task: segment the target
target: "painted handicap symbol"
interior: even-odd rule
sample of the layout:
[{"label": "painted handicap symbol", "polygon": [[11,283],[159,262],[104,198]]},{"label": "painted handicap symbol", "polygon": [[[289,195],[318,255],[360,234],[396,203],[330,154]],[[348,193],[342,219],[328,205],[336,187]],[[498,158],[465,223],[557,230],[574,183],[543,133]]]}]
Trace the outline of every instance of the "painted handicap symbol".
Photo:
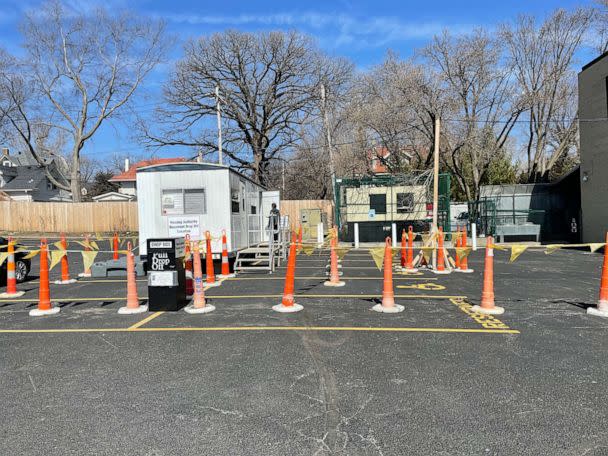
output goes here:
[{"label": "painted handicap symbol", "polygon": [[436,291],[445,290],[446,288],[445,286],[437,284],[438,283],[419,283],[421,284],[405,285],[398,285],[397,288],[402,289],[414,289],[428,291]]}]

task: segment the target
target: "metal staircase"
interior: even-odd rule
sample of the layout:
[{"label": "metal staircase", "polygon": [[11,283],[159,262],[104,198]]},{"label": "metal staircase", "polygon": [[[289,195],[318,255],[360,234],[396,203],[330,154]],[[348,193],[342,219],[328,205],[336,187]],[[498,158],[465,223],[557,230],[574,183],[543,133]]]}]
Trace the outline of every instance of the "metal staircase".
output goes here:
[{"label": "metal staircase", "polygon": [[267,229],[269,242],[263,242],[256,245],[238,251],[234,266],[234,270],[238,273],[245,272],[255,272],[266,271],[270,274],[279,266],[282,260],[286,258],[289,245],[289,229],[279,228],[275,230]]}]

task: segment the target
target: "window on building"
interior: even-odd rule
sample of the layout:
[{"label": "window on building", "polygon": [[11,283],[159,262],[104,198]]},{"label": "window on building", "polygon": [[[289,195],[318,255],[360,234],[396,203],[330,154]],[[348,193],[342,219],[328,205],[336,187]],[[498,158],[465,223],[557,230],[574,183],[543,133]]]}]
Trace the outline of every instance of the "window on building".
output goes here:
[{"label": "window on building", "polygon": [[166,189],[161,191],[161,206],[163,215],[203,214],[206,214],[206,206],[205,189]]},{"label": "window on building", "polygon": [[369,194],[370,202],[370,209],[374,209],[376,214],[386,214],[386,194]]},{"label": "window on building", "polygon": [[413,212],[414,208],[414,193],[397,193],[397,213],[409,213]]},{"label": "window on building", "polygon": [[7,160],[3,161],[3,166],[9,167],[11,166],[11,162]]},{"label": "window on building", "polygon": [[250,214],[253,215],[257,214],[257,210],[256,206],[253,206],[253,204],[250,208]]},{"label": "window on building", "polygon": [[55,187],[52,182],[48,181],[47,184],[47,188],[50,192],[51,191],[55,189]]},{"label": "window on building", "polygon": [[184,189],[184,214],[205,214],[206,212],[205,189]]}]

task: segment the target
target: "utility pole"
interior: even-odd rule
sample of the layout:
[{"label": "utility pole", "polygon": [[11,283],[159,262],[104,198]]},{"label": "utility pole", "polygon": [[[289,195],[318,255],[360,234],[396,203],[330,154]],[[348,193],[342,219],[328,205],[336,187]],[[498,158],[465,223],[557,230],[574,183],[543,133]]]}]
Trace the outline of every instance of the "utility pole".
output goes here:
[{"label": "utility pole", "polygon": [[[434,155],[433,178],[433,210],[432,214],[433,220],[432,222],[431,233],[438,233],[438,187],[439,179],[439,157],[440,135],[440,121],[439,117],[435,117],[434,128]],[[437,253],[434,248],[432,256],[432,261],[435,271],[437,267]],[[433,245],[437,245],[435,241]]]},{"label": "utility pole", "polygon": [[218,161],[221,166],[223,163],[223,153],[222,136],[221,113],[221,109],[219,91],[219,86],[216,85],[215,91],[216,101],[217,120],[218,136]]},{"label": "utility pole", "polygon": [[[329,159],[330,171],[331,178],[332,192],[336,206],[337,207],[335,188],[335,172],[333,151],[331,137],[331,131],[329,121],[329,117],[326,105],[326,91],[325,86],[323,83],[321,86],[321,96],[324,126],[326,130],[327,143]],[[338,224],[338,220],[334,220],[334,224]]]},{"label": "utility pole", "polygon": [[284,195],[285,193],[285,161],[283,161],[282,164],[282,191]]},{"label": "utility pole", "polygon": [[438,228],[438,194],[439,172],[439,162],[440,130],[440,118],[436,116],[434,124],[434,156],[433,179],[433,225],[432,230],[437,232]]}]

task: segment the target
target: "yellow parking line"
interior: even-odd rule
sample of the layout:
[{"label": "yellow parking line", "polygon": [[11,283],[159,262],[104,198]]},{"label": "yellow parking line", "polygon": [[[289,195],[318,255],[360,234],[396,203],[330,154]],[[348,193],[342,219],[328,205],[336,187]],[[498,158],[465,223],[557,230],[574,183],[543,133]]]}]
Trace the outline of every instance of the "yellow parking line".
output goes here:
[{"label": "yellow parking line", "polygon": [[[361,298],[365,299],[376,298],[381,298],[382,294],[364,294],[360,295],[354,294],[296,294],[295,299],[322,298]],[[207,299],[241,299],[264,298],[278,298],[282,297],[282,294],[269,294],[265,295],[207,295]],[[462,299],[466,298],[465,296],[443,295],[415,295],[395,294],[394,298],[411,299],[439,299],[443,300],[448,299]]]},{"label": "yellow parking line", "polygon": [[519,330],[505,329],[450,328],[425,328],[403,327],[342,327],[308,326],[245,326],[241,327],[162,327],[158,328],[154,327],[142,327],[133,329],[129,328],[86,328],[64,329],[0,329],[0,334],[61,333],[85,333],[108,332],[181,332],[196,331],[211,332],[234,331],[341,331],[364,332],[409,332],[432,333],[454,333],[507,334],[520,334]]},{"label": "yellow parking line", "polygon": [[[381,294],[311,294],[295,294],[296,298],[304,299],[311,298],[361,298],[365,299],[374,298],[382,298]],[[107,301],[112,302],[126,301],[126,297],[83,297],[79,298],[73,297],[67,297],[65,298],[54,298],[53,302],[63,303],[64,302],[86,302],[90,301],[99,302]],[[208,293],[207,298],[212,299],[242,299],[265,298],[280,298],[283,294],[246,295],[209,295]],[[413,295],[395,294],[395,298],[412,299],[465,299],[467,296],[457,295]],[[37,302],[38,298],[1,299],[0,303],[11,302],[22,303]],[[140,297],[139,300],[142,301],[149,299],[146,297]]]},{"label": "yellow parking line", "polygon": [[128,328],[129,330],[133,330],[138,328],[142,326],[165,312],[159,311],[152,314],[138,322]]},{"label": "yellow parking line", "polygon": [[[286,278],[283,276],[265,277],[240,277],[238,276],[234,278],[225,279],[229,281],[250,280],[283,280]],[[393,280],[427,280],[436,281],[439,279],[435,277],[399,277],[393,276]],[[374,280],[378,281],[383,279],[383,277],[379,276],[377,277],[341,277],[340,280]],[[295,280],[310,280],[312,279],[327,280],[327,278],[324,274],[323,276],[315,276],[299,277],[295,277]]]}]

